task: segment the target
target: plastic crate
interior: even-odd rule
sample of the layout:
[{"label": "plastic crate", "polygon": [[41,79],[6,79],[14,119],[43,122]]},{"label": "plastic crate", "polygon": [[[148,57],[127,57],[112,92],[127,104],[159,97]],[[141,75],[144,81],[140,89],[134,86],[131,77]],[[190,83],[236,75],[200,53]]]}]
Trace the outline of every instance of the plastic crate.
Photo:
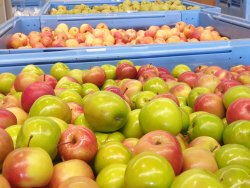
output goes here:
[{"label": "plastic crate", "polygon": [[241,17],[245,19],[250,20],[250,0],[217,0],[216,3],[217,6],[221,8],[222,12],[223,13],[235,16]]},{"label": "plastic crate", "polygon": [[[51,67],[54,63],[59,61],[67,64],[72,69],[76,68],[80,69],[84,69],[105,64],[115,64],[122,59],[128,59],[133,61],[137,65],[149,64],[150,63],[157,66],[162,66],[171,70],[176,64],[185,64],[191,67],[192,69],[199,65],[217,65],[227,69],[233,66],[241,64],[246,65],[250,65],[249,41],[232,42],[222,41],[217,44],[217,48],[216,50],[211,42],[201,46],[196,43],[191,43],[186,46],[182,45],[177,49],[173,48],[175,44],[172,44],[165,46],[158,45],[149,51],[146,47],[140,47],[137,53],[134,53],[136,47],[133,48],[117,49],[110,51],[106,50],[75,50],[62,52],[52,52],[44,55],[44,53],[30,54],[23,54],[3,55],[0,61],[0,73],[5,72],[19,73],[26,65],[33,64],[42,68],[45,72],[49,73]],[[236,43],[232,45],[229,43]]]},{"label": "plastic crate", "polygon": [[[47,26],[51,27],[53,29],[60,23],[66,23],[70,27],[75,26],[79,26],[83,23],[88,23],[94,26],[102,22],[106,24],[111,28],[125,28],[145,29],[153,24],[156,25],[165,25],[163,24],[173,25],[179,21],[184,21],[189,24],[204,26],[214,26],[222,35],[230,37],[233,40],[250,38],[250,22],[239,18],[212,12],[200,11],[185,11],[181,12],[175,11],[169,12],[155,12],[150,14],[144,13],[139,15],[132,13],[128,15],[127,13],[116,15],[96,15],[80,16],[72,18],[70,17],[46,17],[46,19],[43,17],[16,17],[10,20],[1,26],[0,27],[0,54],[26,53],[59,51],[64,50],[75,50],[80,48],[52,48],[30,49],[6,49],[8,39],[12,33],[21,32],[27,34],[32,31],[40,31],[42,27]],[[179,44],[176,44],[171,47],[177,50],[179,46],[186,46],[188,43],[183,43]],[[125,48],[122,46],[109,46],[105,49]],[[210,42],[216,50],[219,41]],[[154,45],[133,45],[136,46],[147,46],[147,48],[152,49]],[[85,47],[82,49],[97,49],[103,47]],[[208,42],[199,42],[200,47],[204,45]]]},{"label": "plastic crate", "polygon": [[[43,6],[46,2],[46,0],[24,0],[25,2],[25,6]],[[21,0],[11,0],[12,6],[21,6],[20,1]]]},{"label": "plastic crate", "polygon": [[[90,0],[73,0],[69,1],[55,0],[51,0],[47,2],[42,9],[41,14],[44,15],[49,15],[49,13],[52,8],[56,8],[60,5],[64,5],[65,6],[69,9],[72,9],[75,5],[84,4],[85,4],[91,7],[98,5],[106,4],[111,5],[118,5],[124,1],[125,0],[94,0],[96,1]],[[183,0],[182,3],[187,6],[198,6],[202,9],[215,12],[221,12],[221,8],[219,7],[202,4],[186,0]],[[150,1],[155,1],[153,0],[147,0]],[[142,0],[138,0],[139,2]],[[64,16],[66,15],[61,15]],[[130,0],[132,1],[134,0]],[[139,11],[138,13],[140,13]],[[72,16],[74,16],[73,14]]]}]

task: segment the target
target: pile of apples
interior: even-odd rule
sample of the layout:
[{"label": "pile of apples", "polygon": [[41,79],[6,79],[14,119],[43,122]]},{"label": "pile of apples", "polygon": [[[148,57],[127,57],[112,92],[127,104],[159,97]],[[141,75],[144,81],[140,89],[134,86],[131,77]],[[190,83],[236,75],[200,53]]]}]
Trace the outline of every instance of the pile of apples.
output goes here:
[{"label": "pile of apples", "polygon": [[83,4],[75,5],[72,10],[67,9],[67,7],[63,5],[59,5],[57,8],[53,8],[49,11],[51,15],[66,14],[82,14],[103,13],[124,12],[139,11],[159,11],[180,10],[196,10],[201,8],[198,6],[187,6],[183,4],[180,0],[170,0],[166,1],[158,0],[153,1],[143,0],[141,2],[137,1],[125,0],[125,1],[117,5],[110,5],[106,4],[98,5],[91,7],[87,5]]},{"label": "pile of apples", "polygon": [[26,35],[22,33],[16,33],[10,36],[8,43],[8,48],[14,49],[27,48],[40,48],[63,47],[74,47],[97,46],[129,45],[146,44],[161,44],[185,42],[197,42],[201,41],[224,40],[230,40],[226,37],[222,37],[218,31],[216,31],[214,27],[210,26],[204,27],[200,26],[196,27],[191,24],[187,24],[184,22],[180,21],[172,28],[167,25],[157,26],[150,26],[147,30],[123,29],[109,29],[107,25],[103,23],[99,23],[94,29],[90,24],[83,24],[79,27],[73,27],[69,28],[67,24],[63,23],[60,24],[53,30],[49,27],[42,28],[41,32],[33,31]]},{"label": "pile of apples", "polygon": [[96,188],[132,188],[153,187],[176,188],[189,187],[193,188],[249,187],[250,171],[250,66],[240,65],[234,66],[227,70],[215,65],[211,66],[201,65],[192,70],[187,65],[181,64],[176,65],[171,71],[164,67],[155,66],[151,64],[136,66],[131,60],[120,60],[116,66],[109,64],[105,64],[84,69],[70,69],[65,63],[57,62],[50,67],[50,74],[46,73],[36,65],[26,65],[18,75],[6,72],[0,74],[0,173],[0,186],[6,188],[15,187],[22,188],[26,187],[71,188],[81,187]]}]

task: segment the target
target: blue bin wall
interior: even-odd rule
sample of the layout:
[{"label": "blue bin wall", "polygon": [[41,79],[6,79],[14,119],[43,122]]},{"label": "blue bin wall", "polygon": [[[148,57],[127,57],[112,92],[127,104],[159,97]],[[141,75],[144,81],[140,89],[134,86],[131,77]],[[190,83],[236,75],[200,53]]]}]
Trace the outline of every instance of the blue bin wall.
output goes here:
[{"label": "blue bin wall", "polygon": [[[45,4],[47,2],[44,0],[25,0],[25,6],[41,6]],[[20,1],[18,0],[11,0],[12,6],[20,6]]]}]

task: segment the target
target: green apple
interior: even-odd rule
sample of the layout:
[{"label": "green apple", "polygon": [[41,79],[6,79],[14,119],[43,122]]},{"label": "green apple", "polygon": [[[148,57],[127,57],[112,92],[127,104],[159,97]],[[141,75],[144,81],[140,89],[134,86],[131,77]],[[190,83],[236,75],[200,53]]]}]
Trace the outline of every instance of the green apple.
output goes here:
[{"label": "green apple", "polygon": [[71,111],[67,104],[61,99],[58,97],[49,95],[45,95],[43,96],[38,98],[33,104],[30,110],[29,115],[30,117],[39,116],[49,116],[56,117],[63,120],[67,123],[70,123],[71,119]]},{"label": "green apple", "polygon": [[131,61],[126,59],[124,59],[119,61],[118,61],[117,65],[124,63],[125,63],[133,65],[135,64]]},{"label": "green apple", "polygon": [[219,168],[222,168],[226,166],[235,164],[236,165],[242,165],[248,168],[250,168],[250,149],[242,145],[236,144],[228,144],[224,145],[215,152],[215,158],[217,162]]},{"label": "green apple", "polygon": [[18,125],[13,125],[6,128],[5,131],[8,132],[8,133],[12,139],[14,147],[15,149],[16,145],[16,140],[19,132],[21,128],[21,125],[16,124]]},{"label": "green apple", "polygon": [[147,104],[142,108],[140,113],[139,116],[139,122],[144,133],[147,133],[154,130],[164,130],[174,135],[176,135],[181,131],[183,122],[182,121],[182,115],[180,110],[176,103],[172,100],[167,98],[158,98],[153,100]]},{"label": "green apple", "polygon": [[185,111],[181,108],[180,108],[182,120],[182,126],[181,133],[186,134],[190,125],[190,115]]},{"label": "green apple", "polygon": [[151,152],[144,152],[139,154],[132,158],[127,167],[124,178],[125,186],[127,188],[138,188],[153,187],[157,187],[161,188],[170,187],[175,177],[174,171],[171,165],[165,158],[158,154]]},{"label": "green apple", "polygon": [[106,79],[101,89],[103,90],[108,87],[113,86],[117,86],[118,85],[116,81],[111,79],[107,79],[107,81]]},{"label": "green apple", "polygon": [[64,121],[63,120],[56,117],[47,117],[52,120],[56,123],[57,123],[57,124],[61,130],[61,134],[68,128],[69,124],[68,124]]},{"label": "green apple", "polygon": [[213,188],[224,188],[223,186],[214,174],[209,171],[204,169],[194,168],[195,169],[191,169],[184,172],[177,177],[176,178],[171,186],[171,188]]},{"label": "green apple", "polygon": [[225,107],[228,108],[229,105],[236,100],[240,98],[250,98],[250,88],[246,86],[242,85],[238,85],[240,86],[236,86],[232,87],[225,92],[223,96],[223,102]]},{"label": "green apple", "polygon": [[215,173],[216,175],[224,186],[225,187],[231,188],[236,187],[250,187],[250,169],[242,165],[229,165],[220,169]]},{"label": "green apple", "polygon": [[85,115],[83,113],[78,116],[77,117],[74,121],[74,125],[80,125],[88,128],[92,130],[93,132],[94,130],[89,124],[86,120]]},{"label": "green apple", "polygon": [[100,67],[104,70],[106,77],[106,79],[113,79],[113,81],[116,77],[116,66],[109,64],[105,64]]},{"label": "green apple", "polygon": [[68,71],[66,75],[71,77],[78,81],[79,84],[82,84],[83,83],[82,79],[83,75],[84,74],[82,70],[78,69],[73,69],[69,71],[69,73]]},{"label": "green apple", "polygon": [[122,142],[125,138],[123,134],[117,131],[115,132],[114,132],[110,134],[98,132],[95,132],[95,133],[97,140],[98,144],[98,148],[102,147],[102,145],[108,142],[114,141],[118,142]]},{"label": "green apple", "polygon": [[65,82],[59,85],[59,84],[56,85],[56,89],[59,88],[61,88],[71,90],[76,92],[81,95],[82,95],[82,86],[79,84],[75,82]]},{"label": "green apple", "polygon": [[95,84],[91,83],[85,83],[83,84],[82,85],[82,97],[84,97],[90,93],[92,93],[100,90]]},{"label": "green apple", "polygon": [[84,103],[84,111],[85,117],[90,126],[94,128],[94,130],[102,132],[112,132],[118,130],[123,127],[126,123],[128,119],[128,115],[130,111],[130,109],[126,102],[119,96],[117,94],[107,91],[98,91],[92,94],[93,95],[88,96]]},{"label": "green apple", "polygon": [[143,134],[143,133],[140,126],[139,119],[139,114],[141,110],[140,109],[136,109],[134,110],[129,113],[128,120],[127,122],[121,130],[120,130],[125,137],[128,138],[140,138]]},{"label": "green apple", "polygon": [[31,64],[26,66],[22,69],[21,73],[22,72],[32,72],[40,76],[44,74],[45,74],[43,70],[39,67],[35,65]]},{"label": "green apple", "polygon": [[154,92],[150,91],[142,91],[137,94],[133,96],[135,97],[130,98],[132,99],[132,104],[133,102],[134,100],[135,102],[135,108],[137,109],[141,109],[143,107],[153,99],[156,95]]},{"label": "green apple", "polygon": [[211,93],[211,92],[208,88],[202,87],[196,87],[192,89],[189,94],[187,99],[188,107],[189,105],[192,109],[194,105],[194,103],[196,98],[201,95],[207,93]]},{"label": "green apple", "polygon": [[96,173],[98,174],[102,169],[111,164],[119,163],[120,164],[127,164],[130,160],[132,155],[131,152],[120,142],[112,141],[104,144],[102,146],[98,151],[95,158],[94,163],[94,168]]},{"label": "green apple", "polygon": [[240,144],[245,146],[249,148],[250,150],[250,121],[244,120],[239,120],[233,122],[227,126],[226,126],[224,131],[223,134],[223,140],[224,144]]},{"label": "green apple", "polygon": [[23,147],[40,147],[47,151],[53,160],[54,159],[57,153],[57,147],[61,134],[61,130],[59,126],[52,120],[47,117],[41,117],[37,116],[39,117],[33,117],[26,120],[22,126],[17,137],[16,143],[16,147],[18,148]]},{"label": "green apple", "polygon": [[69,89],[65,89],[67,90],[64,90],[57,94],[56,96],[60,98],[65,102],[67,103],[68,102],[74,102],[82,106],[83,104],[83,100],[80,94],[75,91]]},{"label": "green apple", "polygon": [[0,93],[5,94],[5,95],[10,92],[11,89],[15,80],[16,76],[14,74],[7,72],[5,73],[1,73],[0,76],[0,82],[1,80],[0,89]]},{"label": "green apple", "polygon": [[193,119],[193,120],[189,127],[188,132],[189,135],[191,139],[192,140],[200,136],[209,136],[215,139],[219,142],[221,142],[224,129],[225,126],[222,120],[217,116],[213,114],[207,113],[203,113],[198,115]]},{"label": "green apple", "polygon": [[151,91],[157,94],[162,94],[168,92],[169,90],[168,86],[164,80],[159,77],[153,77],[149,79],[143,84],[143,91]]},{"label": "green apple", "polygon": [[53,64],[50,70],[50,74],[58,80],[64,76],[67,75],[67,74],[70,70],[68,66],[65,64],[61,62],[56,62],[58,63]]},{"label": "green apple", "polygon": [[181,109],[186,112],[186,113],[190,115],[192,112],[193,114],[193,109],[190,107],[186,105],[182,105],[184,106],[180,106],[180,110]]},{"label": "green apple", "polygon": [[183,64],[179,64],[177,65],[173,68],[171,73],[172,75],[173,76],[177,78],[180,77],[178,76],[185,72],[190,71],[191,71],[190,67],[186,66],[188,65]]},{"label": "green apple", "polygon": [[124,176],[127,165],[125,164],[121,164],[117,163],[119,164],[111,164],[102,169],[98,175],[96,179],[96,181],[99,187],[102,188],[109,188],[113,187],[118,188],[124,188]]},{"label": "green apple", "polygon": [[177,96],[177,98],[179,102],[180,106],[186,106],[187,104],[187,98],[183,96]]}]

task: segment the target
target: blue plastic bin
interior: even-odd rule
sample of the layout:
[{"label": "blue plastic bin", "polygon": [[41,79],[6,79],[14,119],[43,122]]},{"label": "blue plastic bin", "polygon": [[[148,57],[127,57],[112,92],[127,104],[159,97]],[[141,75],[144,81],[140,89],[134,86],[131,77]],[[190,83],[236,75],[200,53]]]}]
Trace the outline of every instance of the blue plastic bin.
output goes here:
[{"label": "blue plastic bin", "polygon": [[[50,11],[52,8],[56,8],[60,5],[64,5],[65,6],[69,9],[71,9],[75,6],[80,4],[84,4],[90,6],[88,7],[93,7],[93,6],[105,4],[112,5],[117,5],[121,4],[124,0],[94,0],[96,1],[90,0],[73,0],[69,1],[55,0],[51,0],[47,2],[42,9],[41,14],[44,15],[49,15]],[[202,4],[186,0],[182,0],[182,3],[187,6],[198,6],[202,9],[215,12],[221,12],[221,8],[213,6]],[[153,0],[147,0],[150,1],[155,1]],[[139,2],[142,0],[138,0]],[[61,15],[64,16],[66,15]],[[130,0],[132,1],[134,0]],[[139,11],[138,13],[140,13]],[[72,16],[74,16],[73,14]]]},{"label": "blue plastic bin", "polygon": [[[79,26],[84,23],[88,23],[94,26],[102,22],[107,24],[111,28],[126,28],[145,29],[152,25],[165,25],[163,24],[173,25],[179,21],[184,21],[187,23],[197,26],[214,26],[222,35],[230,37],[233,40],[250,38],[250,22],[239,18],[221,14],[219,13],[203,11],[184,11],[182,12],[174,11],[168,12],[154,12],[149,15],[145,12],[139,15],[132,13],[128,15],[127,13],[116,15],[112,14],[108,15],[96,15],[80,16],[72,18],[70,17],[48,17],[45,19],[42,17],[16,17],[10,20],[1,26],[0,27],[0,54],[27,53],[42,52],[48,52],[61,50],[78,49],[76,48],[52,48],[30,49],[6,49],[8,39],[12,33],[21,32],[27,34],[32,31],[40,31],[42,27],[48,26],[53,29],[60,23],[66,23],[70,27],[75,26]],[[183,43],[179,44],[172,45],[172,47],[177,50],[180,45],[186,46],[188,43]],[[112,46],[105,48],[110,49],[119,48],[123,49],[123,46]],[[212,44],[216,50],[219,41],[213,41]],[[199,42],[200,47],[204,45],[208,42]],[[103,47],[84,47],[86,48],[97,49]],[[148,48],[152,49],[154,45],[149,45]],[[140,46],[139,44],[134,46]]]},{"label": "blue plastic bin", "polygon": [[222,13],[223,13],[235,16],[241,17],[245,19],[250,20],[250,0],[217,0],[216,3],[217,6],[221,8]]},{"label": "blue plastic bin", "polygon": [[[46,0],[25,0],[25,6],[32,6],[30,7],[39,6],[43,6],[46,2]],[[18,0],[11,0],[12,6],[20,6],[20,1]]]}]

